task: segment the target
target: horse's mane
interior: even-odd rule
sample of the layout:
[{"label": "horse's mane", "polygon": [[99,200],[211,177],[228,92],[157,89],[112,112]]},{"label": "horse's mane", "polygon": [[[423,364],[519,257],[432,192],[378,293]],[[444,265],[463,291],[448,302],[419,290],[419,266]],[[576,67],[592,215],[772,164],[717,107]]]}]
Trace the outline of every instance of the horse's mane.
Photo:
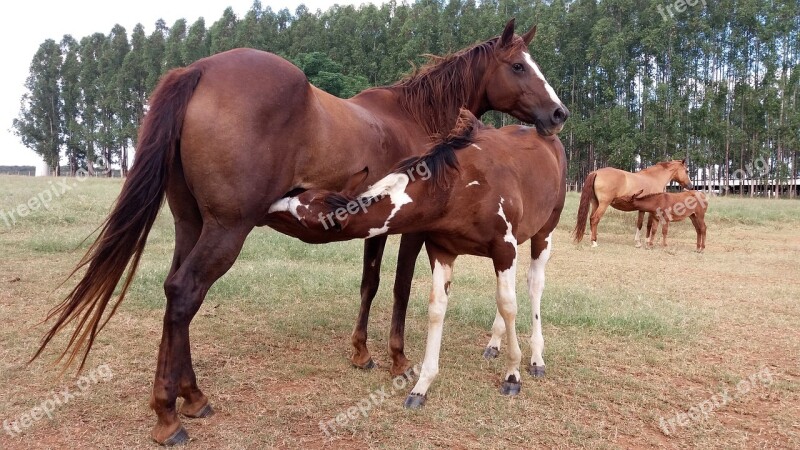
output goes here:
[{"label": "horse's mane", "polygon": [[663,161],[652,165],[645,168],[640,171],[641,172],[654,169],[657,168],[670,169],[672,164],[677,160],[671,160],[669,161]]},{"label": "horse's mane", "polygon": [[[431,176],[426,179],[433,181],[432,188],[446,189],[449,185],[448,169],[458,171],[459,167],[455,152],[476,142],[475,130],[486,127],[467,110],[462,108],[455,125],[449,133],[441,137],[428,152],[423,155],[408,158],[402,161],[392,170],[391,174],[413,174],[419,178],[419,166],[425,167]],[[325,197],[325,204],[332,209],[345,208],[353,201],[359,201],[363,204],[370,204],[381,199],[381,195],[369,197],[339,193],[331,193]]]},{"label": "horse's mane", "polygon": [[441,133],[453,123],[460,108],[465,106],[471,94],[479,89],[481,80],[475,70],[476,67],[484,67],[489,60],[500,38],[496,37],[447,56],[426,55],[428,62],[408,76],[388,88],[401,91],[400,104],[425,130],[429,135],[433,136]]},{"label": "horse's mane", "polygon": [[454,151],[467,147],[475,142],[474,130],[484,127],[483,124],[468,111],[462,108],[454,127],[447,135],[441,136],[429,151],[423,155],[408,158],[400,162],[394,169],[392,173],[403,173],[412,172],[421,165],[427,167],[434,186],[438,188],[446,188],[448,184],[447,169],[459,170],[458,162]]}]

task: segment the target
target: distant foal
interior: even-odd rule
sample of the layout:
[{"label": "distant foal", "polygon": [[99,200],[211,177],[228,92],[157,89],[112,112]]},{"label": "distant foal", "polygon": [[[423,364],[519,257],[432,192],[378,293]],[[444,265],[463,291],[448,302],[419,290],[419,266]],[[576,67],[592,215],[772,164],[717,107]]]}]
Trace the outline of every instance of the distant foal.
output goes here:
[{"label": "distant foal", "polygon": [[[637,172],[633,173],[610,167],[599,169],[589,174],[585,181],[582,189],[574,234],[575,243],[583,240],[590,203],[592,208],[590,222],[592,247],[597,247],[597,227],[608,205],[622,211],[633,211],[617,203],[615,199],[643,190],[645,194],[663,192],[665,187],[673,180],[687,189],[694,188],[687,174],[686,159],[661,162]],[[636,247],[640,246],[640,231],[642,227],[644,214],[640,212],[637,221],[637,229],[635,239]]]},{"label": "distant foal", "polygon": [[429,306],[429,323],[426,349],[419,379],[405,403],[406,407],[417,408],[425,404],[427,390],[437,374],[444,319],[454,261],[458,255],[469,254],[492,258],[497,278],[496,300],[500,319],[493,325],[493,342],[505,333],[509,349],[501,394],[516,395],[521,388],[519,367],[522,355],[517,339],[515,324],[517,309],[515,282],[518,246],[531,238],[531,265],[528,275],[533,317],[531,373],[537,376],[544,374],[543,341],[541,330],[540,301],[544,286],[544,269],[551,253],[551,234],[558,222],[565,200],[566,160],[562,144],[556,136],[540,136],[533,127],[510,126],[499,129],[484,126],[468,111],[462,110],[456,130],[425,155],[403,161],[396,170],[356,196],[321,190],[310,190],[296,196],[284,198],[271,206],[272,216],[288,225],[283,230],[294,226],[303,239],[312,242],[326,242],[371,237],[384,234],[425,233],[425,243],[433,274],[433,282]]},{"label": "distant foal", "polygon": [[699,191],[685,191],[678,193],[659,193],[644,195],[642,189],[635,194],[619,198],[617,202],[638,211],[650,213],[647,229],[648,241],[647,246],[652,248],[659,222],[662,226],[663,246],[667,246],[666,240],[670,222],[677,222],[689,217],[693,224],[697,234],[696,252],[701,253],[705,250],[706,226],[704,219],[708,204],[705,195]]}]

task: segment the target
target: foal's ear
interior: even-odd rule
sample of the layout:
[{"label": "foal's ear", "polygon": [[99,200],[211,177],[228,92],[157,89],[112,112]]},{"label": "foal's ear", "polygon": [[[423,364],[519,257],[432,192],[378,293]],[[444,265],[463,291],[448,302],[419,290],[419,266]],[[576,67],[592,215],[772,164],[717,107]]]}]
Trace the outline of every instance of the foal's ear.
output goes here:
[{"label": "foal's ear", "polygon": [[533,25],[533,27],[526,33],[522,36],[522,38],[527,47],[528,44],[529,46],[536,34],[537,29],[537,25]]},{"label": "foal's ear", "polygon": [[499,47],[502,48],[508,45],[513,41],[515,25],[515,18],[512,18],[506,25],[501,35],[499,43]]},{"label": "foal's ear", "polygon": [[643,189],[641,189],[632,196],[632,199],[636,199],[640,197],[643,193]]},{"label": "foal's ear", "polygon": [[358,172],[350,176],[343,189],[342,192],[346,193],[350,193],[355,191],[364,181],[367,177],[369,173],[368,167],[366,167]]}]

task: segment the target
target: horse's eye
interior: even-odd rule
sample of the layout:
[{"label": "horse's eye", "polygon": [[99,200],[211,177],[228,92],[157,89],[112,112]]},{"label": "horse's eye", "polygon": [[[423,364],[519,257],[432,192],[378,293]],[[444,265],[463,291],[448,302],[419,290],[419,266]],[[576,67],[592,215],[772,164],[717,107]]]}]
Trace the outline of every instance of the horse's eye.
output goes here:
[{"label": "horse's eye", "polygon": [[524,66],[520,63],[514,63],[512,66],[513,71],[519,73],[524,71]]}]

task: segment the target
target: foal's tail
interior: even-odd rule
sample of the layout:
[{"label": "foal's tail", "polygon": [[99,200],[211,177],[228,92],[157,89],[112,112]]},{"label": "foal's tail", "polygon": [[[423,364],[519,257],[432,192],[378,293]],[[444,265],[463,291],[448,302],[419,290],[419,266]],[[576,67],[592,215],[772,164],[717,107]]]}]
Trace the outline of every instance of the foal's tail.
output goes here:
[{"label": "foal's tail", "polygon": [[596,172],[592,172],[587,176],[582,189],[578,211],[576,225],[573,233],[575,242],[581,242],[583,238],[586,226],[586,222],[589,214],[589,208],[591,200],[595,198],[594,184],[596,176]]},{"label": "foal's tail", "polygon": [[[103,224],[99,236],[70,274],[69,279],[79,270],[88,266],[85,274],[59,305],[50,310],[45,321],[55,318],[55,322],[42,339],[40,346],[31,361],[39,356],[58,332],[75,320],[76,325],[66,347],[59,357],[58,362],[67,357],[65,367],[69,366],[83,350],[79,371],[83,368],[87,357],[97,335],[116,311],[131,284],[146,243],[147,236],[157,216],[164,199],[170,167],[178,149],[181,129],[189,101],[202,73],[196,66],[172,71],[164,76],[150,98],[150,108],[140,127],[136,159],[111,212]],[[104,321],[103,314],[127,267],[127,271],[120,294]]]}]

